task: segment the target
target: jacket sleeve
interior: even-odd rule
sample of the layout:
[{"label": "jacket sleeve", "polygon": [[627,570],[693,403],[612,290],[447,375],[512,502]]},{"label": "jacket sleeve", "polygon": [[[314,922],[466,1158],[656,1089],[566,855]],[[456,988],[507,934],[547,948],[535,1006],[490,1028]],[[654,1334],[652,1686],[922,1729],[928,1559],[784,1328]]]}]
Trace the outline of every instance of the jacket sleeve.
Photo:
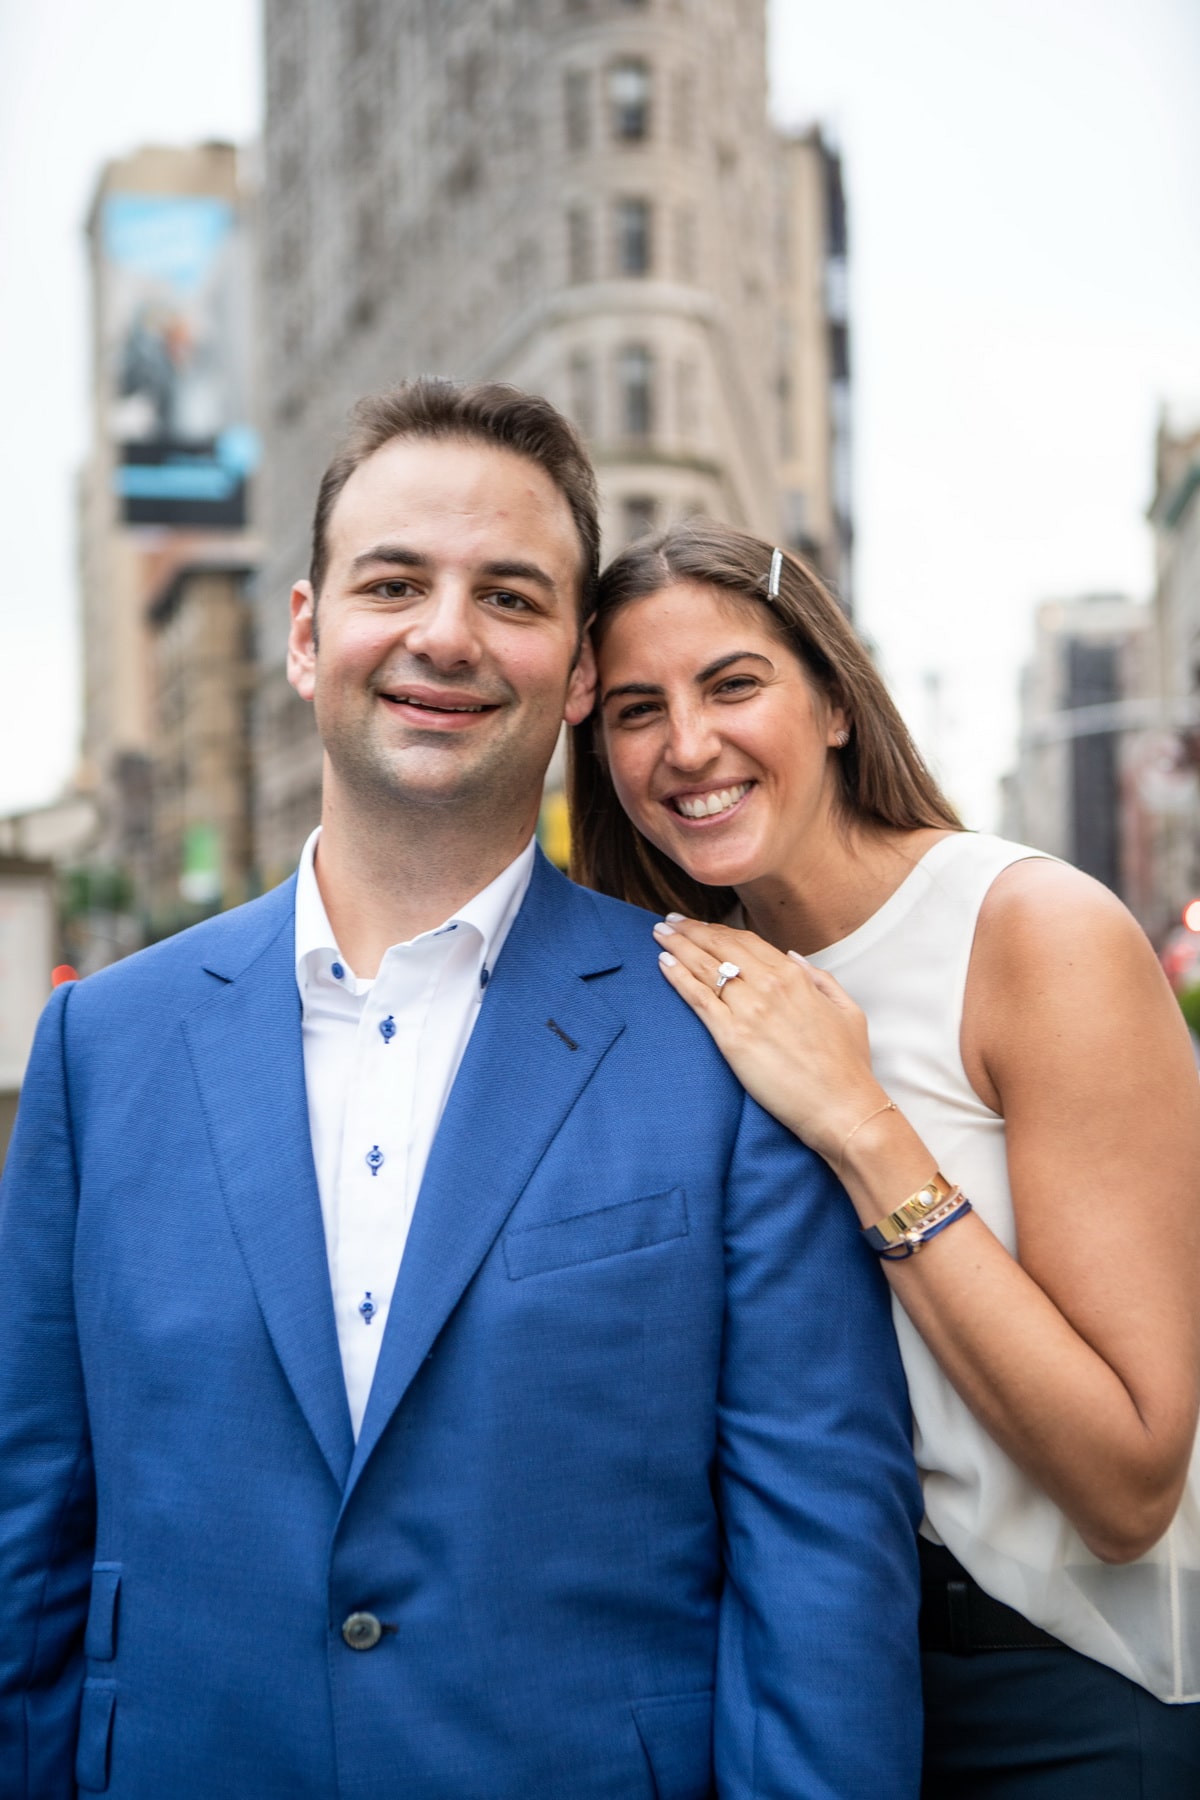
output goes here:
[{"label": "jacket sleeve", "polygon": [[910,1414],[885,1283],[860,1239],[849,1201],[826,1166],[747,1099],[726,1186],[727,1292],[718,1424],[718,1490],[727,1560],[719,1642],[714,1754],[719,1794],[726,1800],[914,1800],[919,1788],[922,1719],[917,1621],[919,1592],[915,1539],[922,1507],[910,1439]]},{"label": "jacket sleeve", "polygon": [[72,1285],[77,1184],[64,1065],[64,1029],[71,987],[58,989],[43,1014],[28,1068],[0,1190],[0,1800],[75,1800],[75,1745],[83,1670],[82,1647],[95,1532],[94,1485]]}]

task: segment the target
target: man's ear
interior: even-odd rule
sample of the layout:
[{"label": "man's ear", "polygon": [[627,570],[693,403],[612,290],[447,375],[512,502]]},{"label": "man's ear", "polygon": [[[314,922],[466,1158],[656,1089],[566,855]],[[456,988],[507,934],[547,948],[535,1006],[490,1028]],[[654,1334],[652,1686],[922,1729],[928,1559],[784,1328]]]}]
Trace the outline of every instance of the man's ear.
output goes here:
[{"label": "man's ear", "polygon": [[307,580],[300,580],[293,586],[290,599],[291,620],[288,637],[286,668],[288,681],[303,699],[312,701],[315,684],[316,660],[316,601],[311,583]]},{"label": "man's ear", "polygon": [[564,719],[572,727],[582,722],[592,710],[595,703],[597,682],[597,671],[590,630],[585,629],[576,661],[570,677],[564,709]]}]

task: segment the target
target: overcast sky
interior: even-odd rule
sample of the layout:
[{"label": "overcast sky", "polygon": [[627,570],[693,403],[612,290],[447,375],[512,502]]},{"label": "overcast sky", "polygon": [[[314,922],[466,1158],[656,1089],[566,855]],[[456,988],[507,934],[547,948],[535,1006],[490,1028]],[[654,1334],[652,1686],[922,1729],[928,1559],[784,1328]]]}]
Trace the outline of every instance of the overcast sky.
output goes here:
[{"label": "overcast sky", "polygon": [[[1036,601],[1097,589],[1148,595],[1153,565],[1144,512],[1151,492],[1154,423],[1163,402],[1186,424],[1200,417],[1200,5],[1194,0],[772,0],[773,109],[782,124],[828,121],[845,155],[851,231],[859,613],[914,728],[974,826],[995,824],[995,781],[1012,757],[1016,672],[1030,644]],[[246,0],[54,0],[30,8],[0,3],[0,505],[0,813],[50,798],[70,775],[79,731],[73,480],[85,446],[87,320],[81,229],[99,163],[142,142],[251,137],[261,109],[257,6]]]}]

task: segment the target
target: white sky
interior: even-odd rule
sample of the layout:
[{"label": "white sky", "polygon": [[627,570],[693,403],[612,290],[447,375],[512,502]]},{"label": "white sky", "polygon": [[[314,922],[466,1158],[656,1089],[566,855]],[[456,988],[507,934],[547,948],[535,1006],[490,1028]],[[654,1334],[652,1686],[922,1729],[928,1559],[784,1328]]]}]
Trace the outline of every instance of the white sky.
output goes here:
[{"label": "white sky", "polygon": [[[1198,0],[771,0],[773,97],[781,123],[830,122],[846,157],[852,252],[859,611],[914,728],[973,825],[994,823],[995,779],[1012,757],[1016,671],[1029,643],[1037,600],[1097,588],[1148,594],[1152,559],[1146,522],[1156,410],[1167,401],[1183,422],[1200,417],[1200,28]],[[47,0],[37,8],[0,0],[0,662],[0,813],[51,798],[71,772],[78,733],[73,481],[87,439],[87,316],[81,229],[99,163],[142,142],[251,137],[261,106],[255,0]],[[930,704],[930,677],[941,682],[941,707]]]}]

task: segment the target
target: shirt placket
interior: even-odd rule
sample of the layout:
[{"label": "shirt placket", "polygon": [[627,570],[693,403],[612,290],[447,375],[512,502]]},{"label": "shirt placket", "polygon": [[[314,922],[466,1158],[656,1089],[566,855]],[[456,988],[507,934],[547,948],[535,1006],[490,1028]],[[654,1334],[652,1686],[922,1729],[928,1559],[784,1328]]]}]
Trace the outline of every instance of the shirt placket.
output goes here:
[{"label": "shirt placket", "polygon": [[415,1199],[410,1175],[422,1046],[431,1005],[446,952],[438,937],[390,950],[366,1000],[358,1024],[343,1134],[339,1184],[338,1329],[357,1431],[376,1364]]}]

